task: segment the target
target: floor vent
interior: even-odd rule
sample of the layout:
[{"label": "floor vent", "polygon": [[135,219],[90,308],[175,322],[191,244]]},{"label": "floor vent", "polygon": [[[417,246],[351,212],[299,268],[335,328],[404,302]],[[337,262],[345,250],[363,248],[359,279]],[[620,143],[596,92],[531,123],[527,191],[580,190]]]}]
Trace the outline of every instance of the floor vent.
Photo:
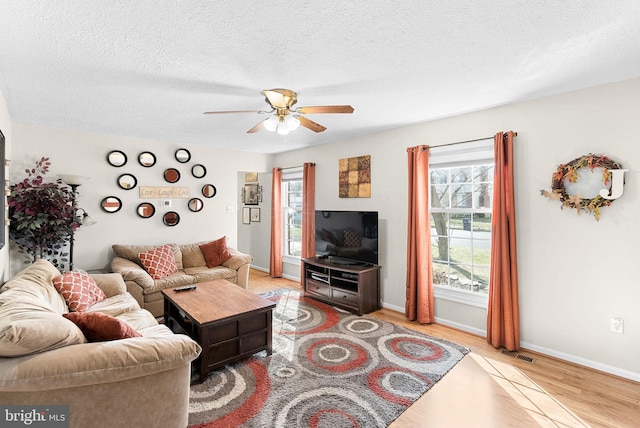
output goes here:
[{"label": "floor vent", "polygon": [[534,363],[535,360],[531,357],[521,354],[515,351],[510,351],[502,349],[502,354],[506,355],[525,361],[529,363]]}]

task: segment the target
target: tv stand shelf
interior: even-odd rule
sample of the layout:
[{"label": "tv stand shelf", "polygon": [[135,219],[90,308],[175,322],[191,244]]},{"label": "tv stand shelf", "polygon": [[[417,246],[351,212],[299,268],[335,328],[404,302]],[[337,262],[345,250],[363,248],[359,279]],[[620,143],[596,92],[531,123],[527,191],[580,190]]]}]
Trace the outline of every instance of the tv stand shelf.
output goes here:
[{"label": "tv stand shelf", "polygon": [[380,294],[379,279],[380,265],[352,265],[332,263],[330,258],[321,258],[315,257],[302,259],[304,276],[303,280],[304,296],[312,298],[330,304],[360,315],[380,309]]}]

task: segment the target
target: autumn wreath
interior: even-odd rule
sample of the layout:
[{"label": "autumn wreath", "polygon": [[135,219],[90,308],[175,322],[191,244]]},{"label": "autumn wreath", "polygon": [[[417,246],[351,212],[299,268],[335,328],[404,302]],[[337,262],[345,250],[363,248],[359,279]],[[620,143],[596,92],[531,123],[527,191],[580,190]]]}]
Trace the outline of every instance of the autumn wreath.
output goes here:
[{"label": "autumn wreath", "polygon": [[578,182],[579,176],[579,170],[583,168],[588,168],[592,171],[597,168],[602,168],[602,181],[605,186],[608,186],[612,175],[609,170],[622,169],[622,165],[601,154],[591,154],[591,153],[575,159],[565,164],[559,164],[556,171],[552,177],[552,191],[541,190],[541,195],[551,199],[560,201],[562,204],[561,208],[566,207],[576,210],[579,215],[583,210],[592,214],[599,221],[601,207],[610,205],[614,200],[606,199],[599,195],[590,199],[583,198],[578,194],[571,195],[567,193],[565,186],[565,181],[572,183]]}]

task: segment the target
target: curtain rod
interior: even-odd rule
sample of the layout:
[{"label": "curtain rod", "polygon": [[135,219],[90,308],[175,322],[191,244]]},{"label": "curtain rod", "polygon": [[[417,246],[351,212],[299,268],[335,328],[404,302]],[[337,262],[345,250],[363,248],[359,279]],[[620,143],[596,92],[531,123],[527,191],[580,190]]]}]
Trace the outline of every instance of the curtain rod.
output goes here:
[{"label": "curtain rod", "polygon": [[[492,139],[496,136],[490,136],[488,137],[475,139],[463,141],[455,142],[439,145],[429,147],[434,148],[449,146],[467,143],[475,142],[490,139]],[[518,136],[517,132],[513,132],[514,137]]]},{"label": "curtain rod", "polygon": [[[303,168],[304,165],[299,165],[301,166],[282,167],[278,168],[280,170],[286,170],[290,169]],[[315,163],[311,163],[311,165],[315,166]]]}]

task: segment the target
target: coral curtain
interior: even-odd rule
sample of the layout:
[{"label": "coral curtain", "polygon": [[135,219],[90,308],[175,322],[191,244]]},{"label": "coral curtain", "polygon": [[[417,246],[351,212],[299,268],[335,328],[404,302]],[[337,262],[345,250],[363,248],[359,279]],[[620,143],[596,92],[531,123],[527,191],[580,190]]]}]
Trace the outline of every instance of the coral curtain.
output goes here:
[{"label": "coral curtain", "polygon": [[432,270],[429,203],[429,147],[425,145],[407,148],[408,158],[408,219],[407,252],[406,291],[405,315],[409,320],[421,323],[432,323],[434,319],[434,304]]},{"label": "coral curtain", "polygon": [[513,141],[514,133],[510,131],[505,134],[501,132],[495,135],[494,141],[495,159],[492,228],[492,244],[487,323],[487,342],[496,347],[502,346],[511,351],[518,350],[520,345],[520,330],[516,249],[516,229],[514,187]]},{"label": "coral curtain", "polygon": [[270,260],[270,276],[276,278],[282,277],[282,237],[283,229],[281,189],[282,187],[282,170],[279,168],[273,168],[272,179],[271,221],[271,237]]},{"label": "coral curtain", "polygon": [[315,257],[315,163],[303,163],[303,186],[302,229],[302,245],[301,254],[302,258]]}]

